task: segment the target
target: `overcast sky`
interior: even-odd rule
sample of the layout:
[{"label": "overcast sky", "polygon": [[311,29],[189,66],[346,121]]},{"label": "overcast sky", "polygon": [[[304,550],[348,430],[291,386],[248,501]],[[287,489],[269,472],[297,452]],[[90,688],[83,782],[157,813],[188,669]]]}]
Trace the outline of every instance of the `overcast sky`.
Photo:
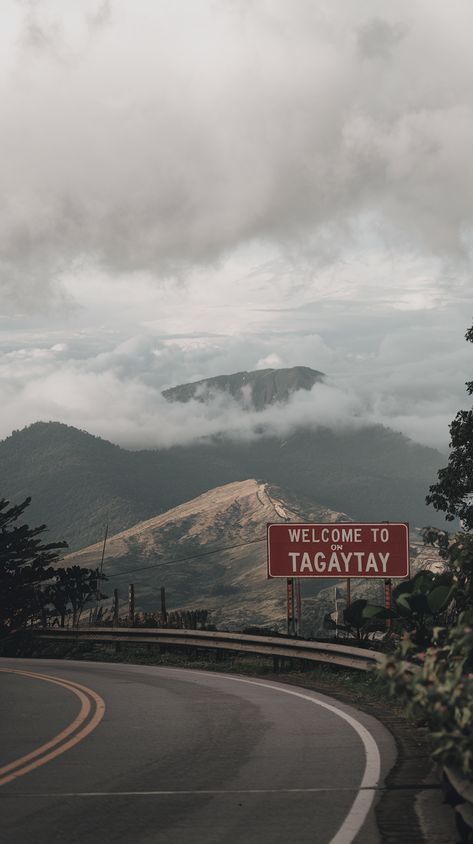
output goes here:
[{"label": "overcast sky", "polygon": [[472,321],[473,127],[473,5],[470,0],[168,0],[3,0],[0,33],[0,400],[0,438],[38,419],[64,421],[128,446],[166,445],[223,429],[252,431],[228,402],[191,410],[166,406],[159,393],[170,385],[244,369],[304,365],[327,372],[327,384],[267,417],[267,423],[280,432],[301,421],[322,424],[382,422],[421,442],[447,449],[449,422],[459,407],[469,405],[463,384],[471,375],[472,348],[462,337]]}]

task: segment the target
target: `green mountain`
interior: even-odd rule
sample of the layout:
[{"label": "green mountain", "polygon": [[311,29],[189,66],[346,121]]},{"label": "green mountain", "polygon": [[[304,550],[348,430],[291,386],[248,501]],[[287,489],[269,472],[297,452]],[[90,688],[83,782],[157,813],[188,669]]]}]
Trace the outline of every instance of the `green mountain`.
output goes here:
[{"label": "green mountain", "polygon": [[424,503],[426,492],[446,458],[440,452],[413,443],[403,436],[380,426],[336,432],[326,429],[300,429],[285,439],[265,435],[249,442],[220,437],[205,442],[159,450],[128,451],[78,429],[55,422],[38,422],[12,435],[0,443],[0,495],[16,502],[31,494],[33,501],[26,514],[30,524],[46,523],[54,540],[65,539],[73,550],[100,541],[107,522],[111,533],[116,533],[144,520],[158,515],[215,487],[252,478],[277,485],[297,496],[305,496],[333,510],[347,512],[356,521],[409,521],[414,527],[429,524],[445,526],[443,519]]},{"label": "green mountain", "polygon": [[223,375],[177,386],[163,391],[163,396],[169,401],[187,402],[192,399],[204,402],[217,393],[224,393],[235,399],[246,408],[261,410],[272,404],[287,402],[292,394],[300,389],[309,390],[317,383],[323,381],[325,375],[318,371],[301,366],[291,368],[258,370],[249,372],[245,371],[227,375]]}]

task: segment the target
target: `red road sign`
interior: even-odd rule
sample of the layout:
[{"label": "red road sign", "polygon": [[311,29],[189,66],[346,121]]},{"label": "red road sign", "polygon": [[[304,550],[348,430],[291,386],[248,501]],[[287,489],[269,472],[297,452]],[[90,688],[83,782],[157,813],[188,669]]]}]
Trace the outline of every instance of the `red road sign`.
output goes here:
[{"label": "red road sign", "polygon": [[328,524],[294,523],[272,523],[267,526],[267,543],[268,577],[377,578],[409,578],[409,531],[407,523],[334,523]]}]

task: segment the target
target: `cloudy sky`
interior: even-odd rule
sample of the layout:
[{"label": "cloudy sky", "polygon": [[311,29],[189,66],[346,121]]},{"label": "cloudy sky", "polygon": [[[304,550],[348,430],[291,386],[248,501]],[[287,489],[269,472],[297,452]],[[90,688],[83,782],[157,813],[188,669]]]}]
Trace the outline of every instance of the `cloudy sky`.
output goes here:
[{"label": "cloudy sky", "polygon": [[471,375],[471,348],[462,337],[472,321],[473,127],[473,5],[470,0],[252,0],[80,0],[3,0],[0,33],[0,401],[0,438],[38,419],[64,421],[128,446],[166,445],[227,428],[250,428],[227,403],[187,409],[166,406],[159,393],[167,386],[242,369],[304,365],[327,372],[327,383],[266,420],[280,431],[302,421],[320,425],[380,421],[426,444],[447,448],[448,424],[458,408],[468,403],[463,384]]}]

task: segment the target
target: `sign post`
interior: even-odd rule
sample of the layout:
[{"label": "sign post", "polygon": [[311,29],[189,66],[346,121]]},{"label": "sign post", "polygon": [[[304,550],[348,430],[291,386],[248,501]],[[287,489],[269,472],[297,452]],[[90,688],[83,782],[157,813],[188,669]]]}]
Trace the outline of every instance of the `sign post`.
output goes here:
[{"label": "sign post", "polygon": [[[387,610],[391,610],[392,604],[392,582],[390,578],[384,580],[385,602],[385,607]],[[391,627],[391,619],[387,617],[386,622],[386,627],[389,628]]]},{"label": "sign post", "polygon": [[409,532],[407,523],[343,523],[321,524],[291,523],[270,523],[267,528],[267,573],[269,578],[330,578],[347,579],[376,578],[386,580],[409,577]]},{"label": "sign post", "polygon": [[294,636],[294,578],[287,578],[287,628],[288,636]]}]

